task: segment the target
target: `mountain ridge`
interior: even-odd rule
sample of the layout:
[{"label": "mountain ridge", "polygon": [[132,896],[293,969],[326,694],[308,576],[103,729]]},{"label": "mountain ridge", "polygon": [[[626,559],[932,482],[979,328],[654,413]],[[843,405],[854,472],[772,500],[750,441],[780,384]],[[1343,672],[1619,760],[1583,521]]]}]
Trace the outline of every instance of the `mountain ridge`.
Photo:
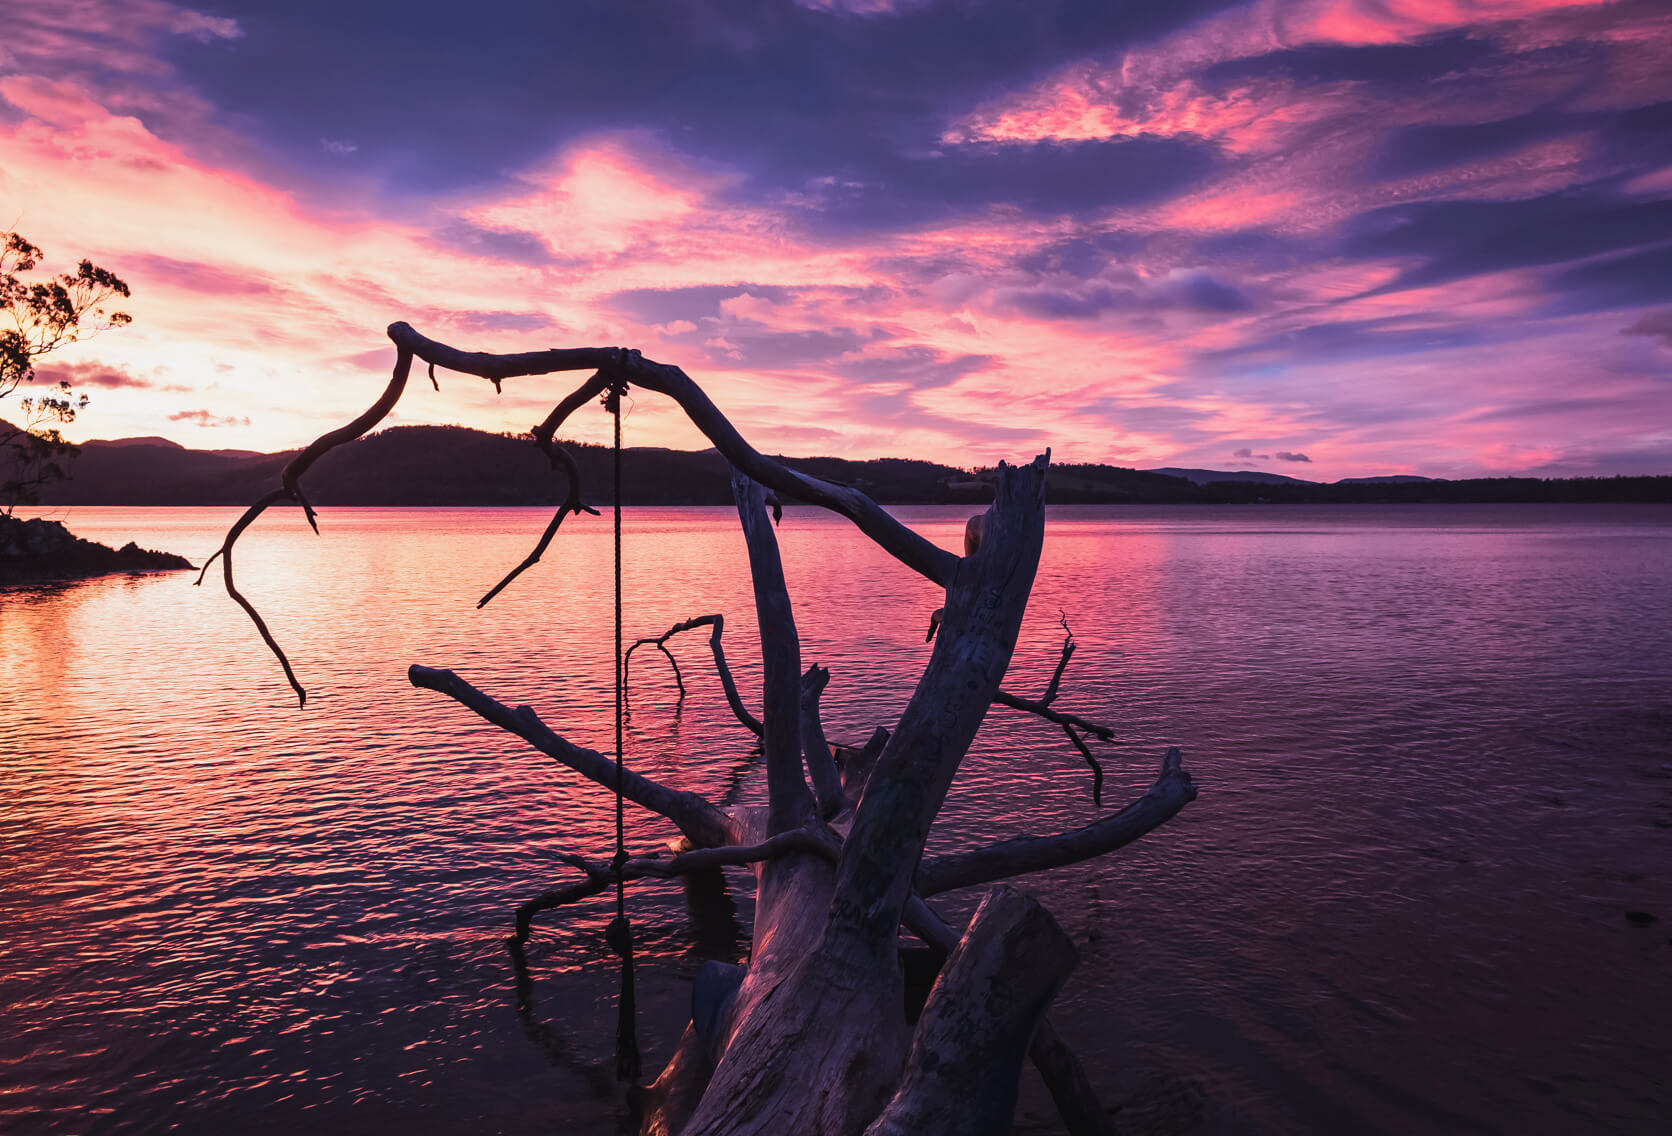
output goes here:
[{"label": "mountain ridge", "polygon": [[[1218,471],[1170,467],[1149,471],[1088,462],[1051,466],[1046,497],[1053,503],[1181,504],[1562,501],[1672,501],[1672,477],[1579,478],[1575,479],[1493,478],[1449,481],[1394,475],[1318,483],[1260,471]],[[568,488],[526,436],[495,434],[460,426],[392,426],[328,452],[309,473],[308,494],[314,505],[447,506],[554,505],[564,500]],[[296,450],[265,454],[239,450],[193,450],[160,437],[93,440],[80,446],[70,479],[44,486],[40,497],[45,505],[243,505],[269,491]],[[911,458],[851,459],[815,456],[776,459],[815,477],[852,484],[883,504],[985,503],[992,493],[984,474]],[[688,451],[636,446],[622,452],[624,504],[723,505],[731,502],[728,463],[715,449]],[[584,496],[594,504],[604,498],[610,484],[610,449],[601,445],[565,442],[580,469]],[[7,474],[0,456],[0,481]]]}]

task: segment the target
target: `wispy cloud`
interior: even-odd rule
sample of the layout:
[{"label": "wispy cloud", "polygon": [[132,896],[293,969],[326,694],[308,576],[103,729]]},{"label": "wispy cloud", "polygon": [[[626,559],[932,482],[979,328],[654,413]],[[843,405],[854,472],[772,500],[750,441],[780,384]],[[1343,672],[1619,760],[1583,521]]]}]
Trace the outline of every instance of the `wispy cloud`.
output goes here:
[{"label": "wispy cloud", "polygon": [[[133,283],[135,326],[83,345],[68,363],[114,379],[84,427],[104,436],[211,425],[249,446],[290,446],[360,409],[393,358],[380,329],[396,318],[481,350],[619,342],[686,366],[759,445],[981,464],[1049,443],[1061,459],[1207,466],[1226,459],[1307,463],[1321,476],[1603,468],[1664,453],[1672,324],[1672,12],[1650,3],[1357,0],[956,6],[923,0],[772,3],[519,6],[462,33],[446,10],[374,0],[359,17],[232,0],[207,13],[157,0],[70,0],[17,13],[0,53],[0,188],[20,229],[61,261],[89,255]],[[408,416],[522,430],[558,397],[557,383],[527,379],[490,401],[473,382],[416,391]],[[702,445],[671,407],[645,398],[632,419],[639,442]],[[151,376],[166,375],[217,408],[182,412]],[[656,59],[657,83],[617,83],[620,58]],[[603,421],[583,416],[574,428],[599,438]]]},{"label": "wispy cloud", "polygon": [[1622,334],[1629,335],[1658,337],[1665,346],[1672,347],[1672,308],[1644,313],[1631,325],[1622,329]]},{"label": "wispy cloud", "polygon": [[234,427],[249,427],[252,421],[246,416],[242,417],[231,415],[218,415],[208,409],[196,409],[172,413],[167,417],[170,422],[187,423],[202,428],[216,429]]}]

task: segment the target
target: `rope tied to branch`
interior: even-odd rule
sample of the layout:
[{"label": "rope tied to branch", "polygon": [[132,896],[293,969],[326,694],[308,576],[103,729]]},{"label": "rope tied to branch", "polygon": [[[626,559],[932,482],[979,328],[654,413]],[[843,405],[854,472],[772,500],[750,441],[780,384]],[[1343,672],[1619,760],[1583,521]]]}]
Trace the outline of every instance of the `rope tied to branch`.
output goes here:
[{"label": "rope tied to branch", "polygon": [[616,774],[615,852],[612,864],[616,895],[616,914],[606,930],[606,942],[621,960],[621,980],[616,1041],[616,1080],[635,1085],[641,1076],[641,1059],[637,1039],[632,928],[626,912],[624,868],[628,859],[624,833],[624,742],[625,696],[623,645],[622,501],[622,438],[621,401],[628,387],[625,377],[616,373],[601,401],[613,418],[613,499],[616,734],[615,758]]}]

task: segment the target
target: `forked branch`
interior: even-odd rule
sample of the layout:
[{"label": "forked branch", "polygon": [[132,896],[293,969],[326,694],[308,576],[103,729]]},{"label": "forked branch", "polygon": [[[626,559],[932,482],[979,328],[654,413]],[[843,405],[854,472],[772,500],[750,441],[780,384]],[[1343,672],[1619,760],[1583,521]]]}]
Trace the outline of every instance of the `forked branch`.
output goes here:
[{"label": "forked branch", "polygon": [[553,469],[562,471],[566,475],[567,494],[565,500],[558,508],[532,552],[503,578],[478,601],[477,608],[483,607],[502,591],[523,572],[538,563],[567,515],[585,513],[598,515],[598,510],[581,501],[579,470],[569,451],[549,440],[536,437],[536,442],[548,457]]},{"label": "forked branch", "polygon": [[1058,661],[1043,693],[1038,699],[1027,699],[1001,689],[995,697],[995,703],[1038,716],[1061,726],[1067,738],[1087,764],[1093,775],[1092,793],[1094,806],[1100,807],[1104,776],[1102,766],[1078,731],[1083,731],[1111,745],[1120,745],[1113,738],[1113,729],[1072,714],[1065,714],[1050,708],[1058,695],[1066,668],[1077,647],[1065,613],[1061,613],[1060,623],[1065,635]]},{"label": "forked branch", "polygon": [[[644,359],[638,352],[615,349],[575,349],[505,355],[465,352],[426,338],[404,322],[390,325],[389,336],[395,344],[427,362],[460,372],[492,379],[595,366],[616,372],[629,383],[671,397],[733,467],[776,493],[832,510],[850,519],[877,544],[907,566],[943,587],[950,579],[960,557],[937,546],[899,522],[859,490],[803,474],[757,452],[681,368]],[[561,404],[535,432],[550,438],[573,410],[600,394],[608,382],[585,384]]]},{"label": "forked branch", "polygon": [[561,401],[531,433],[550,461],[569,475],[569,495],[543,533],[534,551],[481,599],[478,607],[488,602],[521,573],[539,561],[566,515],[591,510],[581,502],[574,464],[555,442],[555,432],[574,411],[616,384],[629,383],[670,396],[735,468],[773,492],[825,507],[850,518],[871,539],[908,567],[945,586],[960,559],[904,526],[858,489],[815,478],[790,468],[754,450],[697,385],[680,368],[647,360],[637,352],[615,347],[552,349],[544,351],[503,354],[464,351],[426,338],[402,321],[387,330],[398,352],[390,381],[379,400],[351,422],[319,437],[285,467],[280,489],[259,500],[232,528],[218,553],[229,594],[249,615],[304,706],[307,694],[263,619],[233,583],[230,554],[238,537],[272,504],[285,498],[300,504],[311,527],[318,532],[317,515],[302,492],[300,479],[323,454],[364,434],[388,415],[404,391],[414,357],[426,363],[433,381],[436,366],[488,379],[498,389],[505,378],[592,369],[595,373]]},{"label": "forked branch", "polygon": [[751,714],[743,704],[723,650],[724,616],[717,613],[697,617],[675,624],[659,636],[641,638],[628,648],[624,665],[625,672],[633,652],[641,646],[652,644],[660,648],[673,664],[681,695],[686,691],[677,664],[665,645],[668,639],[679,633],[705,626],[711,628],[709,643],[716,667],[728,704],[739,721],[758,737],[763,731],[762,723]]},{"label": "forked branch", "polygon": [[[643,879],[671,879],[722,867],[755,864],[798,853],[813,853],[834,864],[840,844],[831,832],[804,828],[785,831],[752,846],[725,845],[694,849],[666,858],[654,854],[627,859],[622,866],[622,878],[629,881]],[[582,871],[584,879],[547,892],[519,906],[515,915],[515,930],[511,938],[517,945],[525,942],[531,933],[533,918],[536,914],[598,895],[614,884],[615,876],[612,864],[566,853],[561,861]]]}]

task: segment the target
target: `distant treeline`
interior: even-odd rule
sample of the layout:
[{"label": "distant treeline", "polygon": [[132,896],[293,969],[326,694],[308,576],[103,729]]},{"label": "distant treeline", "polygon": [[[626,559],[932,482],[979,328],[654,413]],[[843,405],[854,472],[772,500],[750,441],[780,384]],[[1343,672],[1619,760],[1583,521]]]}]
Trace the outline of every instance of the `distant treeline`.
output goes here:
[{"label": "distant treeline", "polygon": [[[553,505],[564,497],[563,479],[527,439],[457,427],[394,427],[327,453],[306,479],[310,498],[315,504],[405,506]],[[1563,479],[1499,478],[1447,481],[1314,484],[1219,481],[1201,485],[1163,474],[1103,465],[1058,465],[1051,470],[1047,491],[1051,502],[1154,504],[1516,502],[1672,501],[1672,476]],[[273,487],[291,454],[191,451],[161,439],[132,439],[83,445],[69,480],[45,487],[44,505],[235,505],[247,503]],[[980,474],[924,461],[891,458],[862,461],[816,457],[780,459],[816,477],[852,484],[883,504],[980,503],[990,499],[991,490]],[[731,503],[728,465],[717,452],[632,447],[623,453],[623,499],[627,504],[722,505]],[[604,504],[610,496],[610,453],[607,447],[570,443],[589,503]]]},{"label": "distant treeline", "polygon": [[1266,484],[1225,481],[1190,487],[1189,492],[1171,500],[1209,504],[1389,504],[1420,503],[1533,503],[1672,502],[1672,476],[1624,476],[1603,478],[1544,479],[1534,478],[1489,478],[1402,483]]}]

